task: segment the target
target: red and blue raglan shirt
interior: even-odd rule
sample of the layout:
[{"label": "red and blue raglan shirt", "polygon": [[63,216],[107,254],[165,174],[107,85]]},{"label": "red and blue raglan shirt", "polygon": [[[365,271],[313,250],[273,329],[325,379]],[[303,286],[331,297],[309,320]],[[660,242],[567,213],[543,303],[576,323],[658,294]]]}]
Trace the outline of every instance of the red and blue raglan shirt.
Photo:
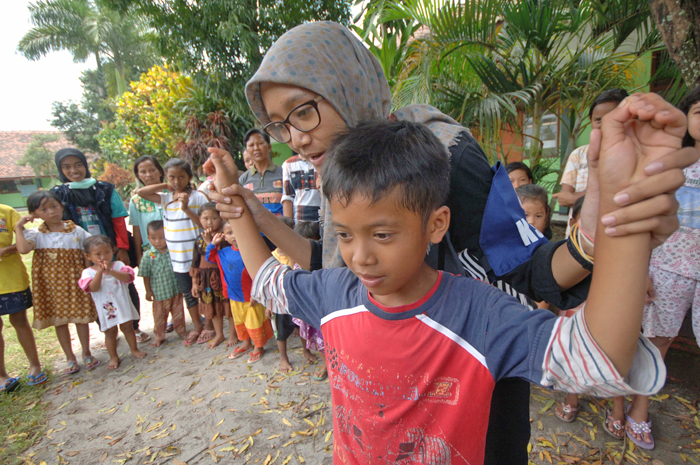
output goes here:
[{"label": "red and blue raglan shirt", "polygon": [[272,258],[263,265],[253,282],[253,297],[268,308],[281,309],[321,330],[324,338],[333,405],[335,463],[369,463],[392,462],[447,464],[463,463],[472,464],[483,463],[491,396],[496,380],[507,377],[520,377],[542,385],[572,392],[585,392],[604,397],[629,393],[652,394],[662,388],[666,373],[660,353],[642,336],[629,378],[623,380],[589,334],[581,310],[572,318],[558,318],[548,311],[529,311],[510,296],[482,282],[443,273],[428,294],[416,304],[397,308],[386,308],[374,301],[356,276],[348,268],[328,269],[316,271],[292,270]]},{"label": "red and blue raglan shirt", "polygon": [[230,300],[238,302],[251,302],[251,287],[252,281],[245,267],[239,250],[230,246],[220,249],[215,244],[211,243],[207,246],[206,253],[206,257],[207,261],[217,264],[223,275],[224,289],[224,293]]}]

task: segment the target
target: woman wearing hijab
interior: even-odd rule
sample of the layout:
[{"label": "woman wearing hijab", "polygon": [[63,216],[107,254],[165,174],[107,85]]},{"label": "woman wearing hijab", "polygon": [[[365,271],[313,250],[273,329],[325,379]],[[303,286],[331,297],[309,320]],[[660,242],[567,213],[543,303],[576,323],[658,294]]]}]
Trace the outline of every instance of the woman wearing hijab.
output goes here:
[{"label": "woman wearing hijab", "polygon": [[[331,141],[346,128],[368,119],[408,120],[426,124],[448,149],[451,159],[451,193],[447,203],[453,215],[448,236],[426,259],[436,268],[487,280],[522,299],[546,300],[562,308],[575,307],[587,297],[592,261],[566,241],[551,244],[530,229],[504,169],[491,169],[485,155],[468,130],[434,108],[426,105],[411,105],[391,113],[390,90],[379,62],[346,27],[332,22],[318,22],[301,25],[287,32],[271,47],[253,78],[247,83],[246,94],[250,107],[267,133],[310,161],[319,172]],[[617,195],[623,208],[606,219],[610,235],[650,231],[661,241],[677,228],[676,205],[669,194],[683,184],[678,175],[682,168],[698,160],[697,152],[679,151],[662,159],[646,172],[652,176]],[[322,198],[321,214],[322,240],[318,242],[305,240],[291,231],[266,210],[248,190],[236,186],[221,193],[212,192],[212,199],[220,202],[218,207],[225,219],[240,217],[241,210],[231,206],[230,195],[241,195],[250,209],[261,232],[305,269],[343,266],[326,198]],[[497,384],[493,397],[486,449],[486,464],[526,464],[529,435],[529,385],[522,380],[503,380]],[[582,215],[582,226],[591,236],[595,234],[598,206],[594,196],[588,196]],[[593,168],[588,192],[597,192],[597,174]],[[595,166],[597,153],[590,163]]]},{"label": "woman wearing hijab", "polygon": [[[56,193],[64,206],[64,220],[71,220],[93,235],[103,234],[110,238],[117,248],[116,259],[125,263],[130,263],[129,254],[129,239],[125,219],[129,215],[122,200],[112,184],[106,182],[98,181],[91,177],[88,164],[85,155],[79,150],[72,148],[65,148],[56,152],[55,157],[59,180],[64,183],[51,189]],[[139,320],[134,320],[133,324],[138,343],[150,340],[150,335],[139,330]],[[129,286],[130,295],[135,308],[140,311],[140,301],[135,287],[132,282]]]}]

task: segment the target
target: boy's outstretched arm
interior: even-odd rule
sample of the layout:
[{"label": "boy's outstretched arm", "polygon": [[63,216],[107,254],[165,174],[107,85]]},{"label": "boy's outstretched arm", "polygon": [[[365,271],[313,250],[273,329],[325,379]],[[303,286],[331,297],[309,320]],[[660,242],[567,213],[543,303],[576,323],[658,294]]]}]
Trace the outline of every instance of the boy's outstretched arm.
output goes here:
[{"label": "boy's outstretched arm", "polygon": [[[645,232],[621,237],[611,237],[606,234],[596,234],[595,255],[595,267],[590,291],[585,310],[585,320],[592,337],[609,358],[623,377],[628,375],[637,347],[646,292],[646,284],[650,254],[651,233]],[[656,94],[636,94],[626,99],[616,110],[603,117],[601,151],[599,166],[600,192],[600,205],[598,230],[602,231],[604,227],[600,222],[600,218],[618,208],[613,199],[616,193],[647,177],[644,168],[651,160],[680,149],[687,123],[685,115]]]},{"label": "boy's outstretched arm", "polygon": [[[271,256],[271,252],[261,236],[250,212],[243,199],[239,197],[233,197],[232,203],[244,209],[241,218],[228,220],[233,232],[246,268],[250,276],[254,278],[262,266]],[[223,188],[238,184],[238,170],[229,153],[221,149],[209,148],[210,157],[216,168],[216,190],[220,192]]]}]

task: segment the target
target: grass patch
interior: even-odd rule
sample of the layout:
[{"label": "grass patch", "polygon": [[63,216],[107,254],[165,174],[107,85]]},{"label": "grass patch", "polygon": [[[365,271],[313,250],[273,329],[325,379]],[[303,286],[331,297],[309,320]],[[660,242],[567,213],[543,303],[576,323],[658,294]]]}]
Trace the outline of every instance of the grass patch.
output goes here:
[{"label": "grass patch", "polygon": [[[64,356],[53,329],[46,329],[42,331],[33,330],[41,363],[49,377],[49,383],[39,386],[31,387],[26,384],[28,361],[19,343],[15,332],[9,321],[9,316],[2,316],[3,329],[2,333],[5,343],[4,357],[6,370],[10,376],[21,377],[19,389],[12,393],[0,395],[0,430],[12,434],[4,434],[0,439],[0,464],[21,464],[20,455],[29,448],[46,429],[46,414],[49,403],[42,402],[41,398],[47,386],[53,379],[52,366],[55,361]],[[31,280],[32,252],[21,257],[27,269]],[[38,228],[39,222],[27,223],[26,228]],[[33,319],[33,309],[28,309],[27,314],[30,324]]]}]

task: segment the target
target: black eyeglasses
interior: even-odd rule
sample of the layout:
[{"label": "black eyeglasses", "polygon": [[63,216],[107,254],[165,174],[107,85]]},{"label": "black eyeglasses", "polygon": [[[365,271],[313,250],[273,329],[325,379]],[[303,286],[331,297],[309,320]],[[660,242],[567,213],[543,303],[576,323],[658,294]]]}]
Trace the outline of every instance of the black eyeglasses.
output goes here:
[{"label": "black eyeglasses", "polygon": [[291,139],[291,134],[288,127],[290,125],[299,131],[304,132],[310,132],[319,126],[321,121],[318,104],[324,97],[318,96],[312,100],[301,104],[296,107],[290,112],[285,120],[281,121],[271,122],[264,126],[263,130],[270,136],[281,143],[288,143]]}]

